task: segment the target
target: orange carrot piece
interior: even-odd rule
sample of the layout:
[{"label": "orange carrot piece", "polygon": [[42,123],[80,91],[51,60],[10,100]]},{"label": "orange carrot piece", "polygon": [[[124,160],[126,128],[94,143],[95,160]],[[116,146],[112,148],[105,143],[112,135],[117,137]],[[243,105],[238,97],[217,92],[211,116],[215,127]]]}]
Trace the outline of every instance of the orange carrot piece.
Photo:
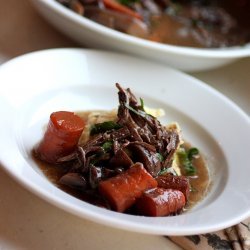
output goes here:
[{"label": "orange carrot piece", "polygon": [[106,7],[106,8],[114,10],[118,12],[126,14],[131,16],[140,20],[142,20],[142,16],[138,13],[127,7],[114,0],[103,0],[103,2]]},{"label": "orange carrot piece", "polygon": [[142,215],[150,216],[154,217],[165,216],[175,213],[179,211],[184,207],[186,202],[184,194],[181,191],[172,189],[155,188],[147,191],[137,200],[136,205],[137,211]]},{"label": "orange carrot piece", "polygon": [[119,212],[123,212],[135,203],[136,199],[141,196],[144,191],[153,188],[157,186],[157,182],[146,170],[141,163],[136,163],[131,166],[128,170],[116,176],[104,181],[100,182],[99,187],[99,192],[107,199],[111,206],[114,210]]},{"label": "orange carrot piece", "polygon": [[43,138],[36,149],[36,153],[41,160],[51,163],[56,163],[59,158],[65,156],[73,151],[77,145],[82,132],[85,126],[85,124],[83,120],[72,112],[64,111],[59,111],[51,114],[47,129],[45,133]]}]

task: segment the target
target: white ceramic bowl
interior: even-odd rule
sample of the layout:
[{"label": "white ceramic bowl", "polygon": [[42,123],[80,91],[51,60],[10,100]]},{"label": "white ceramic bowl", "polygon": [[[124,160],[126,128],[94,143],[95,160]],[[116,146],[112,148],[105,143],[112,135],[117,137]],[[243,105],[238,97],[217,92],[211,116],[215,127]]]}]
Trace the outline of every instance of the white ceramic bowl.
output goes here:
[{"label": "white ceramic bowl", "polygon": [[135,37],[113,30],[81,16],[66,8],[54,0],[31,0],[40,13],[52,24],[61,31],[80,43],[81,44],[88,47],[105,49],[123,52],[143,57],[152,60],[163,62],[178,69],[186,71],[195,71],[206,70],[218,67],[244,57],[250,56],[250,43],[244,46],[224,49],[203,49],[175,46],[162,44]]},{"label": "white ceramic bowl", "polygon": [[[78,216],[100,223],[126,230],[152,234],[185,235],[204,233],[215,231],[233,225],[250,216],[250,185],[249,178],[250,118],[228,99],[207,85],[195,79],[168,67],[136,58],[115,53],[76,49],[58,49],[32,53],[12,60],[0,67],[0,80],[1,84],[0,99],[0,115],[2,119],[0,125],[0,165],[14,178],[29,190],[55,205]],[[208,195],[193,208],[178,216],[162,217],[155,218],[118,213],[86,203],[60,190],[47,179],[41,171],[32,157],[31,151],[34,146],[42,137],[44,127],[51,112],[58,110],[86,110],[101,109],[110,110],[117,107],[117,91],[114,85],[117,81],[125,87],[130,87],[138,97],[142,97],[147,105],[153,108],[163,108],[167,115],[161,118],[163,125],[176,120],[182,128],[185,139],[199,148],[206,160],[211,176],[212,185]]]}]

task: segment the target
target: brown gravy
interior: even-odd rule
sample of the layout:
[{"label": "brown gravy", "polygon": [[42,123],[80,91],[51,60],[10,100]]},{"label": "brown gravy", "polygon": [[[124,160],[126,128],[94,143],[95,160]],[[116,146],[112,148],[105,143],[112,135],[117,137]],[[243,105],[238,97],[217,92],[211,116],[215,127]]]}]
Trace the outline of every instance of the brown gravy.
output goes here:
[{"label": "brown gravy", "polygon": [[[60,184],[59,180],[67,171],[67,167],[59,166],[55,165],[47,164],[41,161],[34,156],[34,159],[41,170],[46,177],[55,185],[62,190],[71,195],[77,198],[92,204],[103,207],[107,207],[107,204],[98,196],[94,192],[86,193],[80,192],[80,191],[61,184]],[[189,209],[193,207],[197,203],[203,199],[207,192],[209,188],[210,183],[209,172],[207,167],[205,161],[202,156],[200,156],[192,161],[196,169],[198,175],[194,177],[190,177],[191,192],[189,198],[188,203],[184,209]],[[191,147],[189,143],[184,143],[185,148],[189,148]]]},{"label": "brown gravy", "polygon": [[[198,202],[202,200],[205,196],[209,188],[210,184],[210,178],[208,169],[206,163],[204,159],[200,154],[199,157],[194,159],[193,161],[193,165],[195,166],[197,174],[193,178],[192,175],[189,179],[191,188],[191,190],[187,206],[187,209],[192,207]],[[185,143],[184,146],[186,148],[191,148],[191,146],[189,143]]]}]

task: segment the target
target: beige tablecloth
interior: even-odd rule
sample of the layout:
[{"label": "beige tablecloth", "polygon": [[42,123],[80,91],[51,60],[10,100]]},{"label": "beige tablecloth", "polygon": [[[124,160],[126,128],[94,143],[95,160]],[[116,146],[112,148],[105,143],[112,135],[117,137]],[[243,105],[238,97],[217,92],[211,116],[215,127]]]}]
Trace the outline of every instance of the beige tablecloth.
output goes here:
[{"label": "beige tablecloth", "polygon": [[250,218],[240,223],[224,230],[219,231],[205,234],[188,236],[182,236],[180,237],[174,236],[168,238],[171,240],[179,246],[186,250],[200,250],[198,249],[207,250],[250,250]]}]

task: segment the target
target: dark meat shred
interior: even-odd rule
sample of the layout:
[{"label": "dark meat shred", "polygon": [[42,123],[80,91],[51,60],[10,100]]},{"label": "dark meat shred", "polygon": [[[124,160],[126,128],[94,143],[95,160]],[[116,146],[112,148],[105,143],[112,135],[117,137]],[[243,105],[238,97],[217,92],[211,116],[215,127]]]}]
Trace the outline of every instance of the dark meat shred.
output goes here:
[{"label": "dark meat shred", "polygon": [[137,99],[130,89],[124,89],[117,83],[119,101],[119,105],[117,113],[117,119],[118,129],[111,129],[104,132],[99,132],[95,135],[91,135],[89,140],[84,145],[79,145],[74,153],[61,159],[60,162],[69,161],[75,161],[74,168],[70,171],[81,173],[88,182],[88,186],[92,188],[96,188],[99,182],[108,178],[114,176],[127,169],[136,162],[141,162],[147,171],[155,178],[163,169],[171,166],[173,156],[179,144],[180,140],[178,133],[174,131],[166,129],[155,117],[145,112],[142,103],[138,103]]},{"label": "dark meat shred", "polygon": [[[162,169],[169,166],[173,155],[178,146],[180,140],[179,136],[176,132],[167,130],[156,118],[146,113],[138,102],[133,94],[130,89],[124,90],[119,84],[115,84],[119,90],[118,94],[120,103],[118,111],[118,123],[127,128],[130,132],[130,142],[136,142],[138,146],[133,146],[133,149],[135,149],[139,155],[140,160],[141,160],[151,175],[156,176],[159,172]],[[157,155],[157,154],[161,154],[165,160],[162,163]],[[146,145],[150,145],[150,149]]]},{"label": "dark meat shred", "polygon": [[77,173],[71,172],[73,173],[68,173],[62,176],[59,181],[61,184],[66,185],[73,188],[83,190],[87,187],[86,186],[87,183],[84,177],[78,173]]},{"label": "dark meat shred", "polygon": [[188,178],[185,176],[175,176],[171,174],[167,174],[165,175],[161,175],[156,178],[156,179],[158,183],[158,187],[164,188],[167,189],[173,189],[181,191],[185,196],[185,197],[187,201],[189,196],[190,190],[190,186]]}]

